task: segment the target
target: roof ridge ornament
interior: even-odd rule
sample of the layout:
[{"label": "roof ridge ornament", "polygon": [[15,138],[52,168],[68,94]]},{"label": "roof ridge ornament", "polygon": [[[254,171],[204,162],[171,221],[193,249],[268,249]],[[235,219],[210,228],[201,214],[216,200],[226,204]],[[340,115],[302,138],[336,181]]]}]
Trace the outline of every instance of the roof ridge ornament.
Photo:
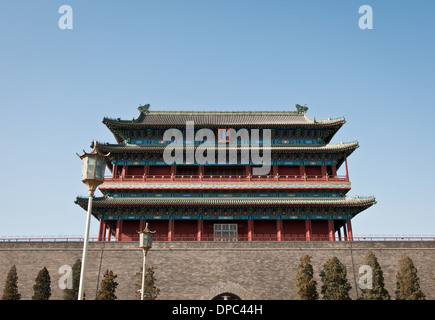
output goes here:
[{"label": "roof ridge ornament", "polygon": [[298,114],[302,114],[306,113],[307,109],[308,111],[308,106],[307,108],[306,104],[303,106],[302,106],[298,104],[294,105],[296,106],[297,112]]},{"label": "roof ridge ornament", "polygon": [[139,105],[138,109],[140,112],[140,113],[145,115],[149,113],[150,104],[147,104],[143,105]]}]

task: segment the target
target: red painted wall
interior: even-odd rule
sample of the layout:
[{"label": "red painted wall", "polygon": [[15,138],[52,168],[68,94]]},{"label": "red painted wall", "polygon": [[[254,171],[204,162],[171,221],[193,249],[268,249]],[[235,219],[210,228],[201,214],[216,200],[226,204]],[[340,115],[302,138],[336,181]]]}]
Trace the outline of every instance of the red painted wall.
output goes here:
[{"label": "red painted wall", "polygon": [[314,240],[327,240],[329,239],[328,232],[328,221],[326,220],[311,220],[312,226],[313,241]]},{"label": "red painted wall", "polygon": [[157,176],[158,175],[171,175],[171,166],[149,166],[149,175],[153,176],[153,175]]},{"label": "red painted wall", "polygon": [[291,238],[292,240],[296,240],[301,241],[305,240],[305,221],[303,220],[282,220],[283,222],[283,236],[286,238]]},{"label": "red painted wall", "polygon": [[195,236],[197,235],[198,221],[196,220],[174,220],[174,232],[176,236],[179,235],[186,235]]},{"label": "red painted wall", "polygon": [[300,174],[300,167],[298,166],[280,166],[282,165],[278,166],[278,174],[284,176],[288,175],[289,176],[301,175]]},{"label": "red painted wall", "polygon": [[254,220],[254,237],[257,236],[261,235],[270,236],[276,237],[277,229],[277,225],[276,220]]},{"label": "red painted wall", "polygon": [[318,175],[318,176],[322,175],[322,171],[321,166],[305,166],[305,170],[307,175]]},{"label": "red painted wall", "polygon": [[149,228],[152,231],[156,231],[156,232],[153,237],[156,241],[166,241],[167,239],[168,232],[169,226],[169,220],[148,220]]},{"label": "red painted wall", "polygon": [[139,231],[139,220],[123,220],[122,225],[122,241],[138,241],[139,237],[137,231]]},{"label": "red painted wall", "polygon": [[[137,232],[140,231],[140,220],[123,220],[122,231],[122,241],[139,241],[139,236]],[[168,220],[147,220],[150,231],[157,231],[152,238],[157,241],[160,240],[167,240],[168,226]],[[142,227],[145,228],[145,222]]]},{"label": "red painted wall", "polygon": [[[248,224],[247,220],[236,220],[232,221],[224,220],[203,220],[203,233],[202,235],[204,240],[212,240],[215,222],[221,224],[230,223],[237,223],[238,227],[238,234],[241,240],[246,240],[248,233]],[[192,237],[197,237],[198,225],[198,220],[174,220],[174,230],[175,240],[193,240]],[[301,241],[305,240],[305,220],[282,220],[283,226],[283,234],[284,240],[297,240]],[[254,238],[263,236],[271,238],[266,240],[276,240],[277,228],[276,220],[254,220]],[[138,232],[140,229],[140,220],[124,220],[122,228],[122,241],[138,241]],[[156,232],[153,238],[157,241],[166,241],[169,227],[169,220],[149,220],[149,229]],[[328,240],[328,224],[327,220],[311,220],[312,228],[312,240]]]},{"label": "red painted wall", "polygon": [[127,171],[127,175],[143,175],[145,167],[143,166],[128,166]]}]

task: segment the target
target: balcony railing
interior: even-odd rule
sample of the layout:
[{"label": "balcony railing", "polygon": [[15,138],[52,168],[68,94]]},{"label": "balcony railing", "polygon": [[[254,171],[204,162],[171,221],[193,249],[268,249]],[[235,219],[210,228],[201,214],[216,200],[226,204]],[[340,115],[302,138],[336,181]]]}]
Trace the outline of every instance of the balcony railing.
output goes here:
[{"label": "balcony railing", "polygon": [[236,182],[247,181],[251,181],[255,182],[260,181],[314,181],[316,182],[321,181],[348,181],[348,177],[343,175],[336,175],[332,176],[326,175],[126,175],[124,176],[107,176],[103,179],[106,181],[121,181],[132,182],[134,181],[139,182],[143,181],[148,182],[155,182],[162,181],[166,182],[170,181],[181,182],[190,182],[194,181],[217,182],[221,181],[226,182],[232,181]]},{"label": "balcony railing", "polygon": [[[82,236],[36,236],[33,235],[29,236],[6,236],[0,237],[0,242],[82,242],[84,241]],[[414,235],[380,235],[376,236],[353,236],[353,241],[435,241],[435,235],[424,235],[420,236]],[[234,238],[216,238],[212,234],[201,235],[201,241],[249,241],[249,238],[247,234],[240,234]],[[172,237],[172,241],[198,241],[198,236],[195,234],[174,234]],[[277,241],[278,239],[276,234],[254,234],[251,241]],[[307,240],[304,234],[286,234],[281,237],[281,241],[305,241]],[[321,234],[312,234],[310,240],[313,241],[329,241],[329,236]],[[122,234],[122,241],[138,241],[138,234]],[[168,241],[168,236],[165,234],[155,234],[152,241]],[[98,241],[98,237],[93,236],[88,239],[93,242]],[[339,241],[341,240],[335,235],[335,241]],[[113,236],[110,241],[116,241]],[[341,241],[346,241],[342,236]]]}]

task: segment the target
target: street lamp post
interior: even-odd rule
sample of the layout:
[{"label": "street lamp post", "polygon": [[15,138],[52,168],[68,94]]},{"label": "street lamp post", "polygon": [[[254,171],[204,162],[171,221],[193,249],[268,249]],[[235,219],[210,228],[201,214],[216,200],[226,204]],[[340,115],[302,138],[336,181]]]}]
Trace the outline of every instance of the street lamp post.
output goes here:
[{"label": "street lamp post", "polygon": [[142,281],[141,296],[141,300],[144,300],[145,292],[145,286],[146,264],[146,259],[147,253],[152,246],[152,238],[153,234],[157,231],[150,231],[148,228],[148,223],[146,223],[145,229],[142,231],[138,232],[139,234],[139,244],[140,248],[142,248],[144,256],[143,257]]},{"label": "street lamp post", "polygon": [[109,154],[105,155],[101,154],[97,151],[97,143],[95,140],[92,152],[87,154],[83,149],[84,154],[82,155],[77,154],[82,161],[82,182],[86,184],[88,188],[89,199],[88,204],[86,226],[83,249],[81,269],[79,287],[78,300],[83,300],[84,294],[84,280],[86,268],[86,261],[89,238],[90,220],[92,209],[92,202],[94,193],[96,189],[104,180],[105,164],[106,159]]}]

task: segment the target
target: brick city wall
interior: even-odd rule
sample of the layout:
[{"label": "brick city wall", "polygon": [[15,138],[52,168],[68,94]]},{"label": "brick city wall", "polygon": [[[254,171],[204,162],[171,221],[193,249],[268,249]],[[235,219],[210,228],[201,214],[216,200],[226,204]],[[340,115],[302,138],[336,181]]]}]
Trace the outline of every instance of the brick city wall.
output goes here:
[{"label": "brick city wall", "polygon": [[[156,265],[157,286],[162,290],[159,299],[210,299],[221,293],[228,292],[238,295],[243,299],[295,299],[294,277],[300,257],[307,253],[313,256],[312,262],[319,292],[321,284],[319,273],[327,259],[336,256],[347,268],[349,281],[352,285],[351,296],[353,300],[362,293],[357,288],[359,276],[358,269],[363,263],[366,252],[369,248],[375,253],[383,270],[387,289],[393,298],[398,261],[401,255],[406,254],[412,258],[417,268],[422,288],[428,299],[435,299],[435,242],[394,242],[155,242],[147,258],[147,265]],[[72,265],[82,254],[82,242],[2,242],[0,246],[0,285],[2,291],[7,273],[13,263],[17,266],[19,290],[23,299],[31,299],[34,281],[39,271],[46,266],[51,276],[52,299],[62,299],[62,291],[59,287],[59,268],[64,265]],[[134,299],[136,278],[135,274],[142,264],[143,255],[136,242],[91,242],[89,246],[85,290],[87,299],[92,299],[96,296],[97,287],[105,270],[109,269],[118,275],[117,281],[119,285],[116,293],[119,299]]]}]

